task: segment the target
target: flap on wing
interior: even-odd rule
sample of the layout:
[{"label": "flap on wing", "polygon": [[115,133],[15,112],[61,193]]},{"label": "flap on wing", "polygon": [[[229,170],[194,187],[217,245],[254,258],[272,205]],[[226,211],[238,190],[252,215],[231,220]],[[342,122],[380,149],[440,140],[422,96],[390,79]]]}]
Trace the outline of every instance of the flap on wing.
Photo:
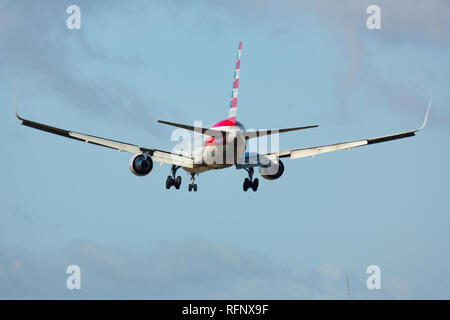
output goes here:
[{"label": "flap on wing", "polygon": [[355,147],[362,146],[367,144],[367,140],[360,140],[356,141],[344,143],[340,143],[332,145],[328,145],[308,148],[293,150],[290,153],[290,158],[293,159],[310,156],[314,157],[313,156],[317,154],[325,153],[345,149],[349,149]]},{"label": "flap on wing", "polygon": [[94,136],[69,131],[68,133],[70,137],[74,137],[85,142],[108,147],[113,148],[119,151],[126,151],[132,153],[137,154],[141,153],[141,148],[138,146],[122,142],[112,140]]},{"label": "flap on wing", "polygon": [[255,167],[262,167],[267,166],[272,162],[277,162],[278,157],[276,153],[268,154],[259,154],[255,153],[255,154],[246,153],[241,159],[239,159],[235,165],[237,169],[241,169]]},{"label": "flap on wing", "polygon": [[422,130],[425,126],[428,118],[431,105],[431,101],[430,99],[428,106],[423,122],[420,128],[413,130],[405,132],[398,133],[377,137],[353,141],[328,145],[313,147],[298,149],[290,150],[286,150],[278,152],[272,153],[281,158],[285,157],[289,157],[292,159],[300,158],[309,156],[314,157],[316,154],[320,154],[345,149],[351,150],[349,149],[356,147],[395,140],[415,136],[416,132]]},{"label": "flap on wing", "polygon": [[173,164],[179,166],[190,168],[193,168],[194,164],[194,162],[193,158],[191,158],[184,156],[164,151],[158,150],[154,150],[153,153],[153,160],[157,162],[164,163]]}]

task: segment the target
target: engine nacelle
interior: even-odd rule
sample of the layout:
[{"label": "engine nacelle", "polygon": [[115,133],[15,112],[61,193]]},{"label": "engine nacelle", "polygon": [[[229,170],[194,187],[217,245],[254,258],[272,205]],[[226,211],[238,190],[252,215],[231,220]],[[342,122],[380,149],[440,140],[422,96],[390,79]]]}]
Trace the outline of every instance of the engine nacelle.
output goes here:
[{"label": "engine nacelle", "polygon": [[131,172],[137,176],[144,176],[150,173],[153,167],[153,162],[150,156],[145,156],[142,154],[138,154],[133,157],[130,162],[130,168]]},{"label": "engine nacelle", "polygon": [[281,160],[278,160],[278,164],[274,163],[276,162],[271,162],[270,166],[264,167],[260,167],[260,175],[264,178],[268,180],[273,180],[277,179],[281,177],[284,171],[284,165]]}]

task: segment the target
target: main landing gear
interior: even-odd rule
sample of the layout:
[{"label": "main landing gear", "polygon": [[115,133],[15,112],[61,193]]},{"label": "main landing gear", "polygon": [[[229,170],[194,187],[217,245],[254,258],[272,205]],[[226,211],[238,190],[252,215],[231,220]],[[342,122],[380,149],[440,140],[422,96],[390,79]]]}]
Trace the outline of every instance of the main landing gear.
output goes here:
[{"label": "main landing gear", "polygon": [[181,167],[179,166],[172,165],[171,171],[172,173],[172,175],[167,177],[166,184],[166,189],[170,189],[173,185],[177,189],[179,189],[181,185],[182,179],[181,181],[181,176],[177,176],[176,178],[176,171]]},{"label": "main landing gear", "polygon": [[[176,173],[180,166],[172,165],[171,171],[172,175],[167,177],[166,184],[166,189],[170,189],[173,185],[177,189],[179,189],[182,181],[181,176],[176,176]],[[191,182],[188,186],[188,190],[191,191],[193,190],[195,193],[197,190],[197,184],[193,183],[195,182],[195,173],[191,173]]]},{"label": "main landing gear", "polygon": [[197,184],[193,183],[195,182],[195,173],[191,173],[191,184],[188,185],[188,191],[191,192],[193,190],[195,193],[197,190]]},{"label": "main landing gear", "polygon": [[257,191],[259,185],[259,181],[256,177],[253,181],[253,175],[254,171],[253,167],[249,167],[251,168],[245,168],[245,169],[248,173],[249,177],[247,178],[245,178],[243,185],[243,191],[245,191],[246,192],[250,187],[254,192]]}]

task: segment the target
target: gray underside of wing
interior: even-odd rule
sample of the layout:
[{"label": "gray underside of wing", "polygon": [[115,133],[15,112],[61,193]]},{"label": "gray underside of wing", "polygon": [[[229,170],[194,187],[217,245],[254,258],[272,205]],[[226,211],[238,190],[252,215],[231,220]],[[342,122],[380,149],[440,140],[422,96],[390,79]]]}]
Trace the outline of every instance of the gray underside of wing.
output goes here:
[{"label": "gray underside of wing", "polygon": [[349,150],[352,148],[399,139],[414,136],[417,130],[395,134],[372,138],[341,143],[319,146],[297,149],[286,150],[282,151],[265,154],[252,154],[254,155],[246,154],[236,165],[237,170],[245,168],[267,166],[270,161],[276,161],[276,159],[289,157],[292,159],[307,157],[313,157],[316,155],[341,150],[345,149]]},{"label": "gray underside of wing", "polygon": [[304,148],[287,150],[269,153],[267,154],[253,154],[253,155],[246,153],[244,157],[240,159],[236,165],[237,169],[267,165],[268,162],[273,161],[277,161],[278,158],[284,158],[289,157],[292,159],[307,157],[313,157],[318,154],[326,153],[345,149],[349,150],[352,148],[395,140],[415,136],[417,132],[418,132],[424,128],[427,122],[431,106],[431,99],[430,99],[422,125],[418,129],[404,132],[398,133],[377,137],[334,144]]},{"label": "gray underside of wing", "polygon": [[22,125],[68,138],[113,149],[120,151],[124,151],[135,154],[147,153],[153,156],[154,161],[162,163],[167,163],[189,168],[193,168],[193,158],[188,156],[160,150],[143,147],[136,145],[119,141],[103,138],[54,127],[37,122],[24,119],[17,115],[18,119],[22,121]]}]

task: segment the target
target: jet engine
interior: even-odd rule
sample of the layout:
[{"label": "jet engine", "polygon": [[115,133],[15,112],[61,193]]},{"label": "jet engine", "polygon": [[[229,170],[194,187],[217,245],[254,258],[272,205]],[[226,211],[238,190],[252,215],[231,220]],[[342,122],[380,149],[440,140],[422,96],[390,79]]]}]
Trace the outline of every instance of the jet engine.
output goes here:
[{"label": "jet engine", "polygon": [[277,179],[281,177],[284,171],[284,165],[281,160],[278,160],[278,164],[272,161],[269,166],[260,167],[260,175],[264,178],[268,180],[273,180]]},{"label": "jet engine", "polygon": [[133,157],[130,162],[130,168],[131,172],[137,176],[144,176],[150,173],[153,167],[153,162],[150,156],[141,154],[138,154]]}]

